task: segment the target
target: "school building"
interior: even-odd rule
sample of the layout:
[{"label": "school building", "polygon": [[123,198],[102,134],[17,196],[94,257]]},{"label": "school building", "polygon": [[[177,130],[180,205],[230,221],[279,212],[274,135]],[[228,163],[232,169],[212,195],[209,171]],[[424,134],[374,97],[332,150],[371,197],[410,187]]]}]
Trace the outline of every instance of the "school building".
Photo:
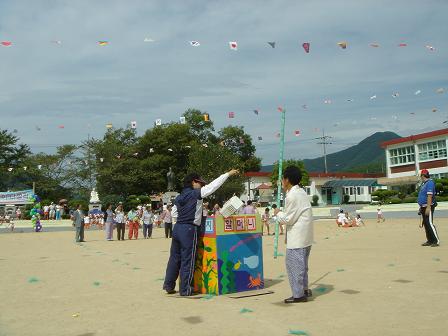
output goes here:
[{"label": "school building", "polygon": [[[314,195],[318,195],[318,203],[321,205],[338,205],[342,203],[345,195],[349,195],[349,202],[372,202],[372,192],[378,189],[385,189],[386,187],[378,183],[378,179],[385,176],[381,174],[351,173],[346,172],[330,173],[321,173],[311,172],[309,175],[310,181],[309,186],[304,187],[311,200]],[[245,191],[241,197],[242,201],[253,200],[259,202],[264,206],[275,201],[276,187],[271,184],[271,172],[245,172],[246,181],[245,186]]]},{"label": "school building", "polygon": [[386,185],[391,186],[416,184],[419,176],[420,169],[428,169],[432,178],[438,178],[448,177],[447,145],[448,133],[448,128],[433,131],[390,140],[380,144],[385,151],[386,159],[386,168],[387,177],[379,180],[379,182]]}]

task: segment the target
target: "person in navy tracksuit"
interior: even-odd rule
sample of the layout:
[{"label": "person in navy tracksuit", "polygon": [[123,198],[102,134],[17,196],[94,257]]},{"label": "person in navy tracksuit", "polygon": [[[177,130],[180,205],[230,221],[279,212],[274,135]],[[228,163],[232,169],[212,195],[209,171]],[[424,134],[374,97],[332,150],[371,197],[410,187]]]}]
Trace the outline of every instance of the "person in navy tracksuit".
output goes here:
[{"label": "person in navy tracksuit", "polygon": [[232,170],[222,175],[207,185],[205,183],[198,174],[194,173],[187,175],[184,180],[184,188],[181,193],[175,200],[175,211],[177,215],[177,221],[172,234],[172,242],[170,252],[170,257],[167,266],[163,289],[169,294],[174,294],[176,282],[180,272],[180,280],[179,291],[181,296],[189,296],[193,294],[193,290],[192,283],[194,271],[198,229],[200,227],[202,218],[202,199],[210,195],[218,189],[229,177],[238,173],[238,170]]}]

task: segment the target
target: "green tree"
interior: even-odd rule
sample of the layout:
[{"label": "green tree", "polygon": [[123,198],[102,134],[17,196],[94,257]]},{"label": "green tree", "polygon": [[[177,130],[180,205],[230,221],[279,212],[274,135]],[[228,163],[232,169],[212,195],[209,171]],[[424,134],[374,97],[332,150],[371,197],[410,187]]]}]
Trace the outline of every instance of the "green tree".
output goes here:
[{"label": "green tree", "polygon": [[252,143],[252,137],[245,132],[243,126],[228,126],[223,128],[219,132],[219,142],[232,152],[238,156],[243,164],[242,165],[242,169],[244,172],[251,171],[259,171],[261,167],[261,159],[255,156],[256,147]]},{"label": "green tree", "polygon": [[[303,161],[295,160],[293,159],[283,160],[283,170],[288,167],[291,166],[295,166],[299,168],[302,174],[302,179],[300,185],[303,186],[308,186],[309,184],[309,177],[308,173],[305,168]],[[273,186],[277,186],[278,174],[278,160],[274,165],[271,177],[271,181]]]},{"label": "green tree", "polygon": [[198,142],[203,143],[216,143],[217,139],[213,132],[214,132],[213,120],[209,119],[208,121],[205,120],[204,115],[209,113],[199,111],[198,109],[192,109],[190,108],[184,112],[183,116],[185,117],[187,125],[190,129],[192,135],[196,138]]},{"label": "green tree", "polygon": [[77,155],[78,147],[74,145],[64,145],[58,147],[55,154],[50,154],[40,153],[32,155],[26,160],[27,170],[27,181],[30,185],[35,181],[36,189],[36,193],[43,199],[51,200],[55,202],[62,198],[71,198],[80,194],[77,189],[77,182],[79,179],[79,159]]},{"label": "green tree", "polygon": [[[0,130],[0,190],[11,190],[24,187],[23,186],[25,174],[23,168],[26,164],[24,162],[30,154],[30,150],[27,145],[19,143],[19,138],[6,130]],[[9,171],[11,167],[13,170]]]},{"label": "green tree", "polygon": [[[191,149],[188,164],[188,172],[196,172],[208,182],[210,182],[222,174],[232,169],[241,169],[241,163],[238,157],[228,149],[219,145],[210,145],[206,147],[198,145]],[[222,203],[229,199],[234,194],[239,195],[243,192],[244,188],[243,184],[244,180],[242,176],[233,176],[227,180],[225,184],[209,197],[213,202]]]}]

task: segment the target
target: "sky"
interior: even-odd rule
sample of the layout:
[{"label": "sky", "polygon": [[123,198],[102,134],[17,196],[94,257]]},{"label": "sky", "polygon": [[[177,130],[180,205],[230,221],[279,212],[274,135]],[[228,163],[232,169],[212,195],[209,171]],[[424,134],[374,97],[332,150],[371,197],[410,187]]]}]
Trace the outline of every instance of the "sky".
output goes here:
[{"label": "sky", "polygon": [[[446,20],[448,1],[429,0],[363,1],[312,0],[267,1],[261,0],[191,1],[101,0],[53,1],[0,0],[0,41],[12,41],[11,47],[0,46],[0,129],[17,130],[17,136],[35,151],[52,152],[56,145],[69,143],[78,144],[89,136],[101,138],[106,130],[105,125],[110,122],[116,127],[124,127],[136,120],[140,135],[160,117],[163,122],[176,122],[187,108],[196,108],[208,113],[217,130],[228,125],[242,126],[252,137],[264,165],[278,160],[280,120],[279,105],[286,109],[285,158],[314,158],[322,155],[322,147],[315,138],[325,134],[332,137],[329,153],[344,149],[379,131],[392,131],[404,136],[447,127],[444,123],[448,118],[448,27]],[[229,40],[238,42],[238,50],[229,50]],[[310,53],[304,53],[303,42],[310,42]],[[336,43],[347,41],[347,49],[341,49]],[[199,41],[201,46],[193,47],[188,41]],[[97,45],[102,40],[110,42],[106,47]],[[235,112],[235,118],[229,120],[227,112]],[[370,47],[369,43],[379,43],[379,48]],[[275,49],[266,42],[276,41]],[[145,37],[155,41],[144,43]],[[434,46],[433,52],[424,46]],[[435,91],[444,87],[443,94]]]}]

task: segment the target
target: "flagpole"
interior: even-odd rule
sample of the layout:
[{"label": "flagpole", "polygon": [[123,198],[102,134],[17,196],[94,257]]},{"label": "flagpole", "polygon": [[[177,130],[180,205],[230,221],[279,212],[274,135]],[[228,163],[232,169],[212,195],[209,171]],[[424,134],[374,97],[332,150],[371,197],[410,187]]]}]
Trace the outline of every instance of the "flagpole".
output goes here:
[{"label": "flagpole", "polygon": [[[286,110],[282,108],[281,115],[280,140],[280,154],[278,164],[278,169],[277,192],[277,201],[276,199],[277,208],[280,209],[280,205],[282,188],[281,180],[282,181],[283,164],[284,150],[284,140],[285,120],[285,116]],[[274,251],[274,259],[276,259],[278,255],[278,251],[279,229],[279,222],[276,218],[275,224],[275,228]]]}]

